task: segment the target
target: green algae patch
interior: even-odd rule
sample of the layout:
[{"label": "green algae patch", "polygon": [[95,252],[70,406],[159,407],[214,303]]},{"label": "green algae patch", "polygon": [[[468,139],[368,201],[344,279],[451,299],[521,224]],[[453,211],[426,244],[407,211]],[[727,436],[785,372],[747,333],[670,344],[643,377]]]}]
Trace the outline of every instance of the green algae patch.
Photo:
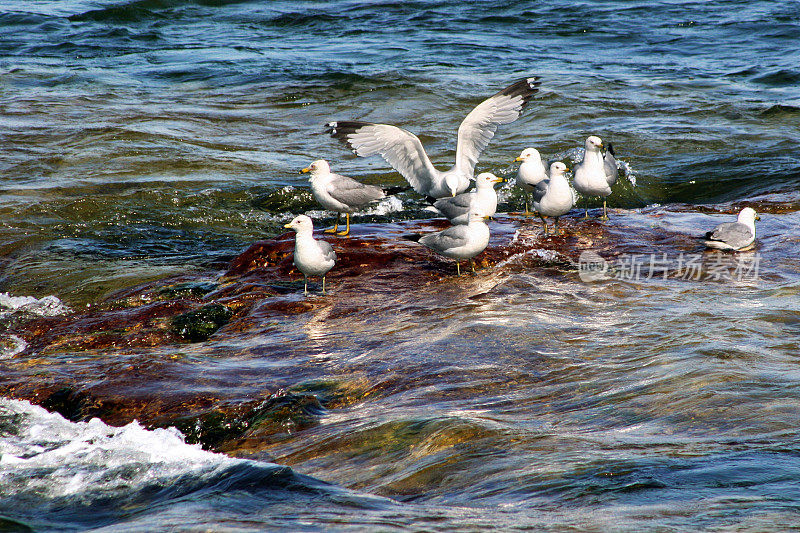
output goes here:
[{"label": "green algae patch", "polygon": [[180,337],[191,342],[197,342],[206,340],[220,328],[227,323],[233,315],[233,311],[226,306],[219,304],[211,304],[173,317],[171,321],[171,330]]},{"label": "green algae patch", "polygon": [[284,440],[294,433],[317,425],[320,418],[326,414],[326,410],[315,396],[289,393],[281,390],[266,399],[230,408],[216,408],[202,414],[169,421],[164,427],[174,426],[184,434],[187,443],[195,444],[199,443],[205,449],[228,452],[255,452],[276,441]]},{"label": "green algae patch", "polygon": [[314,394],[325,408],[335,409],[342,408],[355,404],[378,392],[379,386],[371,384],[366,379],[350,381],[341,381],[330,379],[318,379],[307,381],[296,385],[287,390],[291,393],[304,394]]},{"label": "green algae patch", "polygon": [[207,294],[217,289],[219,284],[211,282],[184,282],[165,286],[159,289],[156,293],[157,300],[169,300],[185,298],[186,299],[192,299],[201,298]]}]

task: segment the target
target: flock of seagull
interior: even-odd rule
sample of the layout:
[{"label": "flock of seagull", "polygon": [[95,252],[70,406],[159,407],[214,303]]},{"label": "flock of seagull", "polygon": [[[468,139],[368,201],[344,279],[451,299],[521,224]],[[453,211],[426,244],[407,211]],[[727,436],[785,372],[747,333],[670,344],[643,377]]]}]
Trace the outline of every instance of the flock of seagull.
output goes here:
[{"label": "flock of seagull", "polygon": [[[427,198],[434,208],[451,221],[452,227],[426,235],[410,235],[403,237],[417,242],[442,255],[456,260],[457,274],[460,275],[460,261],[468,259],[474,273],[473,258],[486,249],[491,234],[486,221],[496,212],[498,199],[494,186],[504,180],[487,171],[473,178],[476,163],[499,126],[516,121],[541,84],[538,76],[518,80],[481,103],[468,114],[459,127],[457,137],[456,160],[450,170],[442,171],[435,168],[416,135],[397,126],[356,121],[328,122],[326,132],[343,143],[355,154],[362,157],[378,155],[403,176],[413,190]],[[533,215],[529,207],[543,220],[544,234],[548,234],[547,217],[554,218],[554,231],[559,235],[558,220],[575,206],[575,196],[566,175],[568,167],[559,160],[546,167],[536,148],[526,148],[514,162],[521,162],[515,181],[525,194],[525,216]],[[310,174],[311,194],[323,208],[338,214],[334,226],[324,232],[344,236],[350,233],[350,214],[370,204],[406,188],[386,188],[366,184],[332,172],[326,160],[316,160],[300,172]],[[602,220],[607,220],[606,200],[618,176],[618,167],[612,144],[605,147],[599,137],[593,135],[586,138],[583,159],[574,167],[572,187],[584,198],[599,197],[603,199]],[[308,276],[322,276],[322,293],[325,293],[325,275],[335,265],[336,253],[328,242],[313,238],[313,221],[306,215],[299,215],[284,227],[295,231],[294,265],[304,274],[304,293],[308,294]],[[739,250],[752,247],[755,237],[754,221],[760,218],[750,207],[741,210],[737,222],[722,224],[704,236],[707,247],[728,250]],[[346,228],[339,232],[341,213],[346,215]],[[467,191],[474,180],[475,188]]]}]

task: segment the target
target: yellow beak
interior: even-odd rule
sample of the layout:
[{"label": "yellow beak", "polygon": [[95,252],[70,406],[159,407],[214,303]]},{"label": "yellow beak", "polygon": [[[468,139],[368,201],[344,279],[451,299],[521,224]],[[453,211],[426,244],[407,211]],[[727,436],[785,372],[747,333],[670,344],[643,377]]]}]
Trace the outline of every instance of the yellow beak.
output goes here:
[{"label": "yellow beak", "polygon": [[755,220],[761,220],[761,219],[759,215],[756,215],[755,218]]},{"label": "yellow beak", "polygon": [[288,223],[283,226],[283,227],[288,229],[291,228],[291,223]]},{"label": "yellow beak", "polygon": [[311,171],[311,169],[310,167],[306,167],[306,168],[301,169],[299,173],[303,174]]},{"label": "yellow beak", "polygon": [[523,161],[525,160],[521,157],[516,157],[518,158],[515,158],[514,162],[518,162]]}]

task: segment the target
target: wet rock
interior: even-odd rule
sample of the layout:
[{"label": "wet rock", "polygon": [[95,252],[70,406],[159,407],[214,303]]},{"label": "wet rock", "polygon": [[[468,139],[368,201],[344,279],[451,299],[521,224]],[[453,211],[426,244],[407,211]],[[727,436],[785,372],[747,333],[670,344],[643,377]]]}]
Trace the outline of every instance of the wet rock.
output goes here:
[{"label": "wet rock", "polygon": [[280,439],[282,435],[290,434],[316,425],[326,411],[315,395],[278,391],[265,400],[231,408],[218,408],[195,417],[172,420],[168,424],[176,427],[185,435],[187,443],[200,443],[205,449],[228,450],[243,448],[260,448],[264,443]]},{"label": "wet rock", "polygon": [[200,298],[218,288],[219,284],[205,281],[206,282],[187,282],[168,285],[160,288],[156,291],[157,298],[161,300],[186,299],[191,299]]},{"label": "wet rock", "polygon": [[166,425],[175,427],[184,434],[186,442],[192,444],[199,444],[205,449],[215,449],[222,443],[239,438],[250,426],[250,420],[238,410],[231,410],[217,409],[195,417],[187,417],[169,421]]},{"label": "wet rock", "polygon": [[69,387],[65,387],[55,391],[40,404],[44,408],[58,413],[68,420],[75,422],[88,420],[99,415],[100,410],[96,401],[86,394]]},{"label": "wet rock", "polygon": [[[248,335],[297,335],[312,342],[325,336],[325,322],[353,317],[354,323],[369,321],[370,314],[391,312],[403,295],[422,294],[432,306],[453,304],[448,299],[473,281],[522,272],[559,278],[575,276],[581,252],[589,250],[610,261],[627,254],[703,252],[702,244],[689,232],[705,219],[698,212],[720,213],[720,206],[671,206],[667,209],[655,206],[638,211],[611,210],[609,222],[583,218],[582,209],[560,220],[565,234],[544,236],[540,220],[501,212],[491,224],[492,238],[486,250],[475,259],[478,273],[456,278],[454,262],[401,238],[404,233],[439,231],[448,225],[444,218],[355,225],[351,237],[317,233],[337,250],[337,264],[327,277],[328,294],[322,295],[316,278],[309,284],[310,296],[303,296],[303,276],[292,266],[293,235],[288,233],[255,243],[233,260],[224,273],[210,272],[167,279],[122,290],[103,301],[65,316],[33,317],[11,323],[3,333],[23,340],[27,348],[1,361],[0,394],[30,400],[77,420],[97,415],[108,423],[123,424],[135,419],[147,425],[178,425],[194,443],[244,454],[251,450],[261,450],[292,433],[316,425],[327,409],[344,408],[382,390],[374,383],[337,383],[323,379],[303,365],[309,354],[295,354],[284,382],[266,384],[239,374],[231,376],[220,370],[207,371],[221,342]],[[283,345],[266,341],[262,347],[245,347],[236,356],[287,359]],[[360,349],[367,350],[383,341],[379,335],[358,340]],[[759,211],[780,211],[789,207],[764,199]],[[487,286],[463,297],[478,300],[491,288]],[[286,392],[268,396],[281,386]],[[186,347],[186,342],[203,343]]]},{"label": "wet rock", "polygon": [[233,314],[230,308],[220,304],[211,304],[176,316],[171,319],[171,327],[172,331],[182,338],[194,342],[203,341],[207,339],[221,327],[228,323]]},{"label": "wet rock", "polygon": [[0,531],[6,532],[23,533],[34,532],[35,530],[24,523],[6,518],[0,517]]},{"label": "wet rock", "polygon": [[260,405],[252,415],[248,435],[273,435],[281,433],[289,433],[301,430],[317,424],[320,417],[324,415],[326,411],[316,396],[308,394],[300,394],[280,391],[274,394]]},{"label": "wet rock", "polygon": [[275,239],[256,242],[236,258],[232,262],[224,278],[237,277],[255,269],[280,266],[287,270],[291,267],[292,255],[294,247],[294,238],[287,233]]}]

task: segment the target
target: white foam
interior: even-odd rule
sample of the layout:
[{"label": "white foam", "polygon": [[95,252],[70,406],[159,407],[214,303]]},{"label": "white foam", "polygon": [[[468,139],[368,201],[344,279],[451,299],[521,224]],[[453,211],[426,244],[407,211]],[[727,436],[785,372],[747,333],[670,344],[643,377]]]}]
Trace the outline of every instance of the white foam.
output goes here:
[{"label": "white foam", "polygon": [[136,421],[121,427],[112,427],[95,418],[88,422],[70,422],[61,416],[24,401],[0,399],[0,427],[14,427],[0,434],[0,499],[29,494],[45,499],[90,494],[107,495],[127,492],[154,483],[165,484],[188,473],[200,477],[211,476],[236,463],[246,461],[202,450],[200,446],[185,443],[183,435],[175,428],[146,430]]},{"label": "white foam", "polygon": [[14,357],[25,350],[28,346],[27,342],[23,339],[16,335],[10,334],[0,335],[0,360]]},{"label": "white foam", "polygon": [[46,296],[40,299],[29,296],[12,296],[8,293],[0,293],[0,317],[14,313],[21,312],[41,316],[56,316],[71,313],[72,309],[65,305],[55,296]]},{"label": "white foam", "polygon": [[365,213],[371,215],[385,215],[389,213],[403,211],[403,205],[401,200],[395,196],[388,196],[380,201],[380,202],[366,211]]}]

